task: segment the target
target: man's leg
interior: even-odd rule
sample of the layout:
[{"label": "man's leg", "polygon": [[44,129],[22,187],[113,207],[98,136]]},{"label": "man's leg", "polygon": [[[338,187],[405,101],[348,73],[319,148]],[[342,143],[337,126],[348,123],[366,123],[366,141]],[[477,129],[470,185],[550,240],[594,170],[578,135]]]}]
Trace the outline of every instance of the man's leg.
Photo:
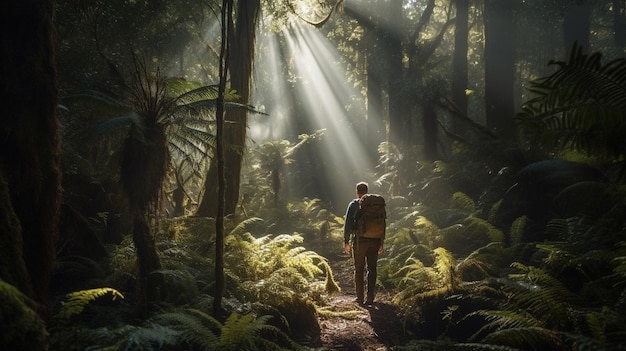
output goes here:
[{"label": "man's leg", "polygon": [[378,250],[380,245],[379,242],[371,242],[373,243],[368,243],[367,248],[365,255],[367,262],[367,267],[368,271],[367,276],[367,295],[366,304],[371,305],[373,303],[376,293],[377,268]]},{"label": "man's leg", "polygon": [[355,269],[354,274],[355,289],[356,293],[357,301],[361,305],[364,301],[364,280],[365,258],[365,251],[366,247],[361,243],[357,243],[352,249]]}]

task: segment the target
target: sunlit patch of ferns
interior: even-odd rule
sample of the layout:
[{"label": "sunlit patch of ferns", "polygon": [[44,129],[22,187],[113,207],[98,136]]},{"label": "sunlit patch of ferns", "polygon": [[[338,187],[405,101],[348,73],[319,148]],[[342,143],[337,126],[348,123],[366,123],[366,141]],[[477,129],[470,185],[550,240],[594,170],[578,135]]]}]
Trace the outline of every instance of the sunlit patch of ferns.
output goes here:
[{"label": "sunlit patch of ferns", "polygon": [[340,290],[332,276],[332,271],[326,259],[320,255],[299,245],[303,242],[302,236],[296,234],[268,235],[256,238],[248,233],[241,233],[237,235],[229,236],[226,241],[227,249],[226,263],[232,269],[242,282],[240,289],[249,298],[253,296],[257,299],[264,301],[270,296],[288,296],[293,294],[306,295],[312,292],[316,279],[323,275],[326,277],[325,285],[319,288],[332,292]]},{"label": "sunlit patch of ferns", "polygon": [[419,315],[419,311],[422,305],[434,301],[440,300],[451,294],[454,282],[456,279],[454,271],[455,260],[452,256],[450,252],[442,248],[438,248],[434,250],[435,259],[431,267],[426,266],[420,261],[411,257],[401,269],[397,273],[400,278],[397,288],[398,293],[394,297],[393,301],[398,304],[406,315]]}]

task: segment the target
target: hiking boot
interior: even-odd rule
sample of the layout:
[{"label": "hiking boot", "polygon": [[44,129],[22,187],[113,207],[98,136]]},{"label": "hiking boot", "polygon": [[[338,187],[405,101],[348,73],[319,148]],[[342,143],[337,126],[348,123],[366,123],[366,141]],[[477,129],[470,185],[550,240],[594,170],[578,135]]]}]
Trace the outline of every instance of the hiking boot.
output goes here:
[{"label": "hiking boot", "polygon": [[373,307],[373,303],[372,301],[369,301],[365,302],[365,304],[368,308],[372,308]]}]

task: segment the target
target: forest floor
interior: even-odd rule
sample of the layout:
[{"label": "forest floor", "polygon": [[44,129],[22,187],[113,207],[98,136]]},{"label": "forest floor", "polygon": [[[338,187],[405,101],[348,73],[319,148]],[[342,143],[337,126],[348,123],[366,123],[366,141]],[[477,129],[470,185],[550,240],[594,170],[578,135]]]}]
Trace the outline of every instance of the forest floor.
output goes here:
[{"label": "forest floor", "polygon": [[369,307],[357,303],[354,287],[353,268],[350,257],[346,254],[336,254],[328,258],[336,281],[341,288],[340,292],[329,297],[330,300],[328,310],[334,312],[328,317],[323,315],[319,317],[321,333],[318,346],[331,350],[340,350],[344,351],[361,350],[375,351],[390,350],[391,346],[404,344],[408,339],[404,334],[401,320],[397,313],[396,308],[391,302],[392,296],[387,292],[378,290],[373,306]]}]

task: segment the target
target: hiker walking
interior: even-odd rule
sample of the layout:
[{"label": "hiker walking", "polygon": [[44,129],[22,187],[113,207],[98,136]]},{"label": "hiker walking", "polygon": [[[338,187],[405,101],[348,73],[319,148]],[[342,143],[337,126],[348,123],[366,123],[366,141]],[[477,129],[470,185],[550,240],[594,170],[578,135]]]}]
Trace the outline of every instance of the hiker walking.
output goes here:
[{"label": "hiker walking", "polygon": [[[377,266],[378,255],[382,254],[386,228],[386,216],[384,199],[379,195],[368,193],[368,183],[359,181],[356,186],[356,198],[349,202],[345,217],[344,230],[344,249],[346,253],[352,252],[354,267],[354,276],[356,292],[356,302],[372,307],[376,292]],[[367,283],[367,294],[365,297],[365,279]],[[367,265],[367,276],[363,276]]]}]

